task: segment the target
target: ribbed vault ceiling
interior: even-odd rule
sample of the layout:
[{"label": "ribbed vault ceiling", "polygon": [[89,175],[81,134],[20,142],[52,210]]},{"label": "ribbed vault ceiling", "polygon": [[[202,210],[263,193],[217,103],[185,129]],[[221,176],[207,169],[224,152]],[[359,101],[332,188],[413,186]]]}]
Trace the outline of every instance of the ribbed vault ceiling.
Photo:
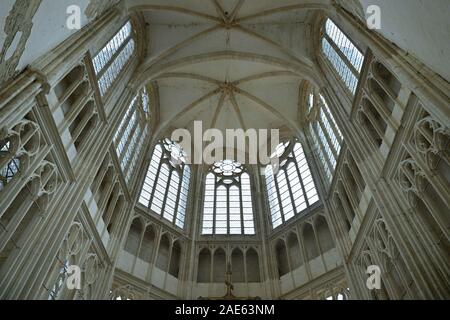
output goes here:
[{"label": "ribbed vault ceiling", "polygon": [[312,58],[311,20],[317,9],[327,9],[330,1],[268,0],[158,0],[136,0],[127,2],[129,10],[142,12],[148,25],[148,54],[141,69],[139,82],[156,81],[159,89],[160,111],[160,123],[156,134],[164,134],[175,128],[192,128],[194,120],[203,121],[204,130],[210,127],[221,129],[254,128],[289,128],[294,132],[298,129],[299,87],[302,80],[306,79],[320,83]]}]

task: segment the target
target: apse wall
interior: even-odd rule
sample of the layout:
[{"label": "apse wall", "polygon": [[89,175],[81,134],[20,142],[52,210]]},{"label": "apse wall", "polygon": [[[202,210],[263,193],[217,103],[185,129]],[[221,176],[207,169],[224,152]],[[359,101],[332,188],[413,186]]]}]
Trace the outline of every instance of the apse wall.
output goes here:
[{"label": "apse wall", "polygon": [[125,244],[119,255],[117,267],[123,271],[128,273],[145,283],[163,290],[175,296],[179,296],[180,280],[182,265],[185,261],[185,249],[188,244],[184,238],[179,239],[179,235],[148,220],[142,217],[136,217],[132,221]]},{"label": "apse wall", "polygon": [[[324,275],[341,272],[342,261],[335,245],[323,211],[319,209],[268,235],[269,256],[263,259],[262,254],[263,243],[258,240],[207,241],[200,239],[196,241],[185,237],[169,227],[161,224],[149,217],[137,216],[132,221],[125,244],[119,255],[117,267],[140,283],[143,288],[149,285],[159,289],[174,297],[181,297],[186,294],[190,299],[213,298],[221,298],[227,294],[227,280],[233,285],[233,295],[237,297],[271,299],[279,297],[271,295],[269,287],[275,285],[280,288],[279,296],[292,295],[302,291],[302,287],[314,281],[319,282]],[[277,273],[272,277],[269,271],[272,267]],[[188,252],[194,254],[194,259],[190,260]],[[226,278],[229,271],[231,279]]]},{"label": "apse wall", "polygon": [[322,212],[308,218],[272,237],[271,244],[276,261],[281,292],[282,296],[320,277],[328,272],[341,267],[342,261],[336,247],[334,242],[326,220]]},{"label": "apse wall", "polygon": [[197,245],[197,257],[195,278],[192,282],[192,298],[207,297],[214,297],[218,298],[223,297],[227,294],[227,289],[225,283],[227,280],[226,274],[228,270],[232,273],[231,278],[231,282],[234,288],[233,295],[237,297],[250,297],[268,298],[265,288],[264,271],[261,267],[260,258],[260,244],[252,245],[245,243],[221,244],[214,245],[202,244]]}]

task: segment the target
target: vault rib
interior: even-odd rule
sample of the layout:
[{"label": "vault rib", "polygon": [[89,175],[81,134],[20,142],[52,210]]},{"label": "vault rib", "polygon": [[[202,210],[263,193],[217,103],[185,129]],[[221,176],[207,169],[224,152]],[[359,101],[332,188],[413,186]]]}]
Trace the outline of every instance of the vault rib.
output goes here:
[{"label": "vault rib", "polygon": [[219,85],[223,82],[206,76],[191,73],[177,72],[169,72],[171,73],[166,73],[162,74],[155,79],[155,80],[169,78],[178,78],[185,79],[198,80],[208,82],[212,84]]},{"label": "vault rib", "polygon": [[329,5],[319,4],[299,4],[297,5],[292,5],[280,7],[262,11],[254,14],[252,14],[236,19],[236,22],[240,23],[244,21],[246,21],[265,16],[267,16],[286,11],[297,10],[309,10],[313,9],[320,10],[326,10],[330,8],[330,6]]},{"label": "vault rib", "polygon": [[[302,56],[298,58],[296,53],[293,51],[285,47],[279,43],[265,36],[247,28],[242,26],[243,25],[237,25],[233,28],[236,30],[248,35],[258,40],[261,40],[269,44],[273,47],[279,50],[295,61],[299,63],[305,63],[309,60],[306,57]],[[313,64],[309,64],[310,66]]]},{"label": "vault rib", "polygon": [[182,116],[188,112],[191,111],[200,104],[206,100],[218,94],[221,90],[221,88],[216,88],[216,89],[204,95],[188,105],[169,119],[162,123],[160,125],[156,131],[154,136],[159,136],[170,124],[176,121]]},{"label": "vault rib", "polygon": [[304,78],[321,87],[322,79],[315,73],[313,68],[303,63],[297,63],[286,61],[282,59],[271,56],[263,55],[254,53],[234,51],[217,51],[219,52],[214,52],[184,57],[176,60],[150,67],[144,67],[145,70],[133,80],[133,85],[139,86],[140,83],[146,83],[153,80],[162,74],[178,68],[194,64],[205,62],[221,60],[231,60],[257,62],[262,63],[286,69],[284,71],[290,71],[300,77]]},{"label": "vault rib", "polygon": [[297,76],[296,74],[290,71],[269,71],[271,72],[266,72],[245,77],[235,81],[231,84],[237,86],[241,84],[253,81],[271,77],[288,76]]},{"label": "vault rib", "polygon": [[214,16],[193,10],[181,7],[174,6],[160,5],[140,5],[129,8],[129,11],[139,12],[142,11],[163,11],[176,12],[186,14],[191,16],[203,18],[212,21],[216,22],[220,22],[222,21],[218,18]]},{"label": "vault rib", "polygon": [[241,126],[244,131],[247,131],[247,127],[246,126],[239,106],[235,98],[235,96],[233,92],[230,95],[230,100],[233,106],[233,108],[237,116]]},{"label": "vault rib", "polygon": [[210,0],[213,4],[216,10],[216,11],[223,21],[226,21],[227,19],[227,18],[223,9],[219,2],[216,0]]},{"label": "vault rib", "polygon": [[169,56],[173,54],[179,50],[188,46],[194,42],[199,40],[205,37],[209,34],[219,30],[222,28],[218,25],[217,24],[216,26],[209,28],[198,33],[186,39],[171,47],[167,49],[156,57],[152,57],[148,59],[144,62],[144,65],[152,66],[160,62]]},{"label": "vault rib", "polygon": [[236,6],[233,10],[233,11],[230,16],[230,20],[233,21],[237,20],[236,19],[236,17],[239,11],[243,4],[244,4],[245,0],[239,0],[239,1]]},{"label": "vault rib", "polygon": [[211,124],[209,128],[214,128],[217,122],[217,120],[223,105],[225,100],[226,95],[223,91],[222,93],[212,119]]},{"label": "vault rib", "polygon": [[236,88],[236,92],[241,95],[252,101],[263,108],[271,113],[284,122],[287,123],[291,130],[296,133],[301,131],[298,123],[286,117],[275,108],[267,103],[265,102],[261,99],[244,90],[240,88]]}]

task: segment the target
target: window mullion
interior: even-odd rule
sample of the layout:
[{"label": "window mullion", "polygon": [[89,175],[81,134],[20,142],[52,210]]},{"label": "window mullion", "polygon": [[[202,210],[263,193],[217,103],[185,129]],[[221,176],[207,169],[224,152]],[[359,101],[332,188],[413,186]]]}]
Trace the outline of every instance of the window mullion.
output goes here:
[{"label": "window mullion", "polygon": [[242,185],[242,180],[240,175],[239,178],[239,194],[240,200],[239,198],[240,204],[240,208],[241,226],[241,234],[244,235],[245,235],[244,223],[243,202]]},{"label": "window mullion", "polygon": [[330,112],[329,108],[326,107],[328,106],[323,105],[322,107],[322,111],[328,121],[339,144],[340,145],[342,144],[343,140],[342,134],[339,129],[336,122],[335,121]]},{"label": "window mullion", "polygon": [[178,208],[181,196],[181,189],[183,184],[184,178],[184,166],[181,166],[181,174],[179,174],[180,178],[179,177],[179,182],[175,204],[174,215],[172,223],[176,224],[175,223],[178,216]]},{"label": "window mullion", "polygon": [[130,122],[132,118],[134,113],[133,108],[134,108],[134,104],[130,106],[129,107],[124,115],[125,117],[123,123],[121,123],[121,126],[117,129],[119,130],[116,136],[116,144],[119,144],[128,127]]},{"label": "window mullion", "polygon": [[126,38],[120,47],[119,47],[109,60],[105,65],[99,72],[97,75],[97,79],[101,79],[101,78],[106,72],[109,68],[115,61],[120,54],[132,39],[132,38],[131,34],[127,39]]},{"label": "window mullion", "polygon": [[338,157],[337,150],[335,150],[334,144],[333,144],[325,125],[324,124],[321,118],[318,122],[327,141],[328,146],[330,149],[332,153],[335,160],[337,160]]},{"label": "window mullion", "polygon": [[[329,165],[321,145],[318,145],[316,149],[315,147],[313,151],[313,156],[316,161],[321,164],[320,169],[319,167],[320,174],[328,184],[329,184],[332,177],[331,176],[332,172],[330,171],[330,178],[327,173],[327,169],[330,170]],[[318,144],[318,138],[315,133],[314,129],[310,129],[310,134],[315,136],[312,139],[312,144],[314,145]],[[322,156],[323,160],[321,158]]]},{"label": "window mullion", "polygon": [[326,34],[324,34],[324,36],[327,41],[333,48],[343,61],[345,64],[357,79],[358,79],[360,74],[358,71],[348,59],[345,55],[333,40]]},{"label": "window mullion", "polygon": [[[135,122],[135,123],[132,124],[133,126],[130,130],[128,135],[127,138],[126,144],[123,149],[119,158],[120,163],[121,163],[126,154],[128,150],[133,150],[129,148],[133,148],[136,146],[132,146],[130,142],[131,142],[133,138],[139,124],[139,122],[137,118]],[[128,123],[128,127],[130,124],[131,123]],[[133,111],[136,112],[136,111],[137,110]]]},{"label": "window mullion", "polygon": [[217,186],[216,182],[217,178],[214,174],[214,192],[213,209],[213,226],[212,233],[213,235],[216,234],[216,228],[217,210]]},{"label": "window mullion", "polygon": [[228,235],[232,234],[230,232],[230,193],[229,186],[226,186],[226,199],[227,211],[226,209],[227,215],[227,235]]},{"label": "window mullion", "polygon": [[[287,173],[288,163],[290,162],[286,163],[286,170],[284,170],[285,178],[288,186],[288,190],[290,198],[291,198],[291,202],[292,208],[295,214],[297,214],[297,211],[295,205],[295,200],[292,191],[292,187],[290,179]],[[299,180],[301,181],[300,177],[299,175]]]},{"label": "window mullion", "polygon": [[[143,129],[141,128],[139,129],[141,130],[140,137],[137,137],[136,140],[135,144],[131,151],[129,159],[127,162],[126,167],[127,167],[126,170],[123,170],[128,174],[132,169],[132,165],[135,161],[135,159],[138,155],[138,150],[143,142],[143,139],[145,139],[145,135],[146,136]],[[128,140],[132,141],[133,136]]]},{"label": "window mullion", "polygon": [[[161,168],[163,163],[164,151],[163,146],[161,146],[162,150],[161,151],[161,157],[159,162],[157,171],[154,182],[151,197],[150,195],[149,207],[151,208],[154,198],[154,194],[157,188],[158,182],[158,181],[160,177]],[[151,161],[150,164],[151,166]]]},{"label": "window mullion", "polygon": [[[300,170],[298,166],[297,159],[294,154],[295,161],[294,162],[295,168],[296,168],[300,183],[307,206],[308,207],[310,206],[308,197],[306,191],[301,174]],[[306,157],[306,153],[305,156],[305,160],[307,167],[308,165],[308,160]]]},{"label": "window mullion", "polygon": [[329,157],[328,153],[327,153],[324,145],[320,138],[320,136],[318,133],[318,129],[317,127],[313,125],[313,129],[317,139],[318,145],[319,143],[319,148],[321,148],[323,156],[324,156],[325,160],[327,163],[329,168],[332,172],[334,171],[334,167],[331,162],[331,158],[330,160]]},{"label": "window mullion", "polygon": [[163,199],[163,208],[161,214],[161,215],[163,218],[166,210],[167,201],[167,197],[169,192],[169,190],[171,183],[174,169],[172,167],[171,169],[169,164],[169,172],[168,180],[167,180],[165,193]]},{"label": "window mullion", "polygon": [[276,192],[276,197],[277,195],[280,210],[280,214],[282,221],[282,223],[285,223],[285,216],[284,218],[285,211],[281,201],[281,197],[279,189],[277,177],[279,173],[279,170],[281,170],[280,166],[278,169],[278,173],[276,175],[273,173],[274,180]]}]

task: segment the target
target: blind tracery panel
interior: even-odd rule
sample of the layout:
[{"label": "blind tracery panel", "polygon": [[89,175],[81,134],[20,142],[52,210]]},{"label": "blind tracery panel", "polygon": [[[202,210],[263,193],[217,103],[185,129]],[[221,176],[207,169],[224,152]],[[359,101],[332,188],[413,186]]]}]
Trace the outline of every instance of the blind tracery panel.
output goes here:
[{"label": "blind tracery panel", "polygon": [[2,190],[13,178],[19,171],[20,167],[20,162],[19,158],[15,157],[10,158],[14,151],[12,147],[11,141],[6,140],[4,141],[0,141],[0,163],[3,167],[0,167],[0,190]]}]

